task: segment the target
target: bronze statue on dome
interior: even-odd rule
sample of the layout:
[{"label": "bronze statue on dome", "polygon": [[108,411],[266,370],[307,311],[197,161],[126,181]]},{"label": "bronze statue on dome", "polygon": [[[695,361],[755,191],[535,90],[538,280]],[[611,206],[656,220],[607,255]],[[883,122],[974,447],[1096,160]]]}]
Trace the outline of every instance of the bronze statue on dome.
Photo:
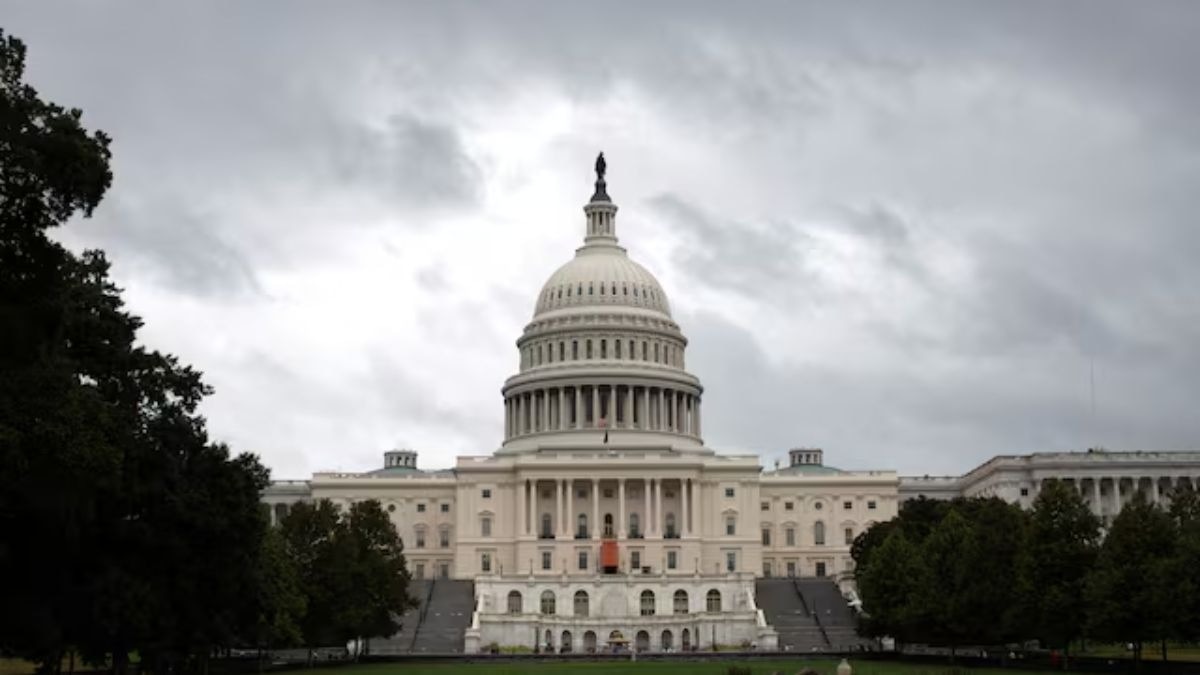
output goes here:
[{"label": "bronze statue on dome", "polygon": [[606,170],[606,161],[603,152],[600,152],[595,163],[595,171],[597,175],[597,180],[604,183]]}]

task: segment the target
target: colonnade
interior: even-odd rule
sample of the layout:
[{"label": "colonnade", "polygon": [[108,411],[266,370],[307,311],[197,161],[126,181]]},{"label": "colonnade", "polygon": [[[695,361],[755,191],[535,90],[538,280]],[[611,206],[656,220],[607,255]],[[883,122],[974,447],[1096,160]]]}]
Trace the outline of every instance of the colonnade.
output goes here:
[{"label": "colonnade", "polygon": [[[519,534],[546,539],[595,539],[614,537],[621,539],[648,538],[678,538],[692,535],[692,511],[697,483],[690,478],[664,479],[659,478],[631,479],[572,478],[528,480],[521,482],[517,501]],[[575,509],[575,490],[586,485],[588,503],[580,513],[590,512],[585,530],[581,529]],[[626,498],[635,488],[641,493],[641,504]],[[664,489],[674,495],[664,510]],[[614,489],[614,497],[601,497],[604,489]],[[552,487],[554,498],[546,498],[542,493]],[[609,525],[603,516],[612,516],[611,530],[605,530]],[[672,510],[677,506],[680,510],[679,515]],[[638,516],[632,521],[630,515]]]},{"label": "colonnade", "polygon": [[[1171,492],[1176,489],[1198,489],[1197,479],[1189,476],[1123,476],[1119,475],[1103,476],[1080,475],[1059,477],[1052,479],[1063,482],[1077,490],[1089,505],[1093,513],[1100,516],[1114,516],[1139,492],[1143,493],[1150,502],[1158,504],[1169,504]],[[1036,491],[1040,491],[1042,485],[1047,479],[1035,481]],[[1037,496],[1037,492],[1026,496],[1031,500]]]},{"label": "colonnade", "polygon": [[687,391],[661,387],[613,384],[544,388],[516,393],[506,398],[505,437],[509,438],[532,433],[592,428],[627,429],[666,431],[699,437],[701,433],[700,396]]}]

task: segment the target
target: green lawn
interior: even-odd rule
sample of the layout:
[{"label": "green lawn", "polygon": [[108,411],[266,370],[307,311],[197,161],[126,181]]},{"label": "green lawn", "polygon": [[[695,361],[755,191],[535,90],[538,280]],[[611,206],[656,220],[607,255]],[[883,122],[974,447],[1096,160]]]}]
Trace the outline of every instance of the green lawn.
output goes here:
[{"label": "green lawn", "polygon": [[[300,675],[442,675],[461,672],[486,673],[500,675],[522,675],[526,673],[541,675],[573,675],[577,673],[587,673],[591,675],[621,675],[629,673],[641,673],[657,675],[724,675],[730,666],[748,666],[755,675],[779,672],[791,675],[810,667],[823,675],[836,673],[837,660],[790,659],[777,661],[651,662],[621,662],[599,663],[576,662],[460,663],[430,664],[402,663],[392,664],[372,664],[342,668],[315,669],[306,671],[293,671]],[[1034,671],[1013,671],[994,669],[966,669],[917,664],[902,664],[851,660],[854,675],[948,675],[952,673],[994,673],[1021,672],[1030,675],[1040,675]]]}]

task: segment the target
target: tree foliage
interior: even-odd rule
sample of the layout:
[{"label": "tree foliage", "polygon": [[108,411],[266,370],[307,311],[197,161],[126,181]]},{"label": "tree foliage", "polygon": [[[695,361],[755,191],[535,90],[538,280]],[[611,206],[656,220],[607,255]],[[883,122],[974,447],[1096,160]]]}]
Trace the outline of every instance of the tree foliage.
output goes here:
[{"label": "tree foliage", "polygon": [[312,504],[297,504],[281,524],[286,548],[297,569],[300,586],[306,598],[307,610],[301,623],[302,642],[310,648],[345,643],[358,638],[390,635],[400,627],[394,618],[412,604],[407,592],[409,577],[405,564],[401,539],[377,500],[369,500],[355,504],[343,515],[326,499]]},{"label": "tree foliage", "polygon": [[83,129],[81,112],[44,102],[24,80],[25,47],[19,40],[0,32],[0,326],[0,533],[0,593],[6,610],[0,614],[0,649],[56,667],[68,647],[94,662],[109,660],[120,670],[135,649],[152,670],[199,658],[246,635],[267,520],[257,502],[269,475],[252,455],[231,456],[228,448],[210,441],[196,407],[209,392],[198,372],[173,357],[136,344],[141,320],[125,311],[120,292],[109,279],[109,263],[100,250],[74,255],[46,235],[76,214],[91,215],[110,184],[108,136]]}]

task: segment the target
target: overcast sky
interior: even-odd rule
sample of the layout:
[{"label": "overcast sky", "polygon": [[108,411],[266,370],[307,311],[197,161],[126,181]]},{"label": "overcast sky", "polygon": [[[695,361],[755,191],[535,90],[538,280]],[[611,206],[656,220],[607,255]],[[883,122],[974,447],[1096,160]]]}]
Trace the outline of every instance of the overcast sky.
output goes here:
[{"label": "overcast sky", "polygon": [[688,366],[705,384],[705,441],[720,452],[758,452],[767,466],[793,446],[823,447],[829,465],[957,474],[996,454],[1086,449],[1200,449],[1200,3],[998,2],[760,3],[393,3],[205,2],[0,2],[0,25],[29,45],[28,78],[48,99],[85,109],[85,123],[113,135],[115,182],[93,219],[73,223],[59,235],[74,248],[103,247],[150,346],[175,353],[204,372],[217,392],[202,406],[214,438],[260,455],[277,478],[302,478],[317,470],[374,469],[390,447],[413,447],[425,468],[448,467],[459,454],[490,454],[502,439],[502,383],[519,365],[515,345],[542,283],[580,244],[595,152],[605,150],[622,243],[661,280],[689,342]]}]

